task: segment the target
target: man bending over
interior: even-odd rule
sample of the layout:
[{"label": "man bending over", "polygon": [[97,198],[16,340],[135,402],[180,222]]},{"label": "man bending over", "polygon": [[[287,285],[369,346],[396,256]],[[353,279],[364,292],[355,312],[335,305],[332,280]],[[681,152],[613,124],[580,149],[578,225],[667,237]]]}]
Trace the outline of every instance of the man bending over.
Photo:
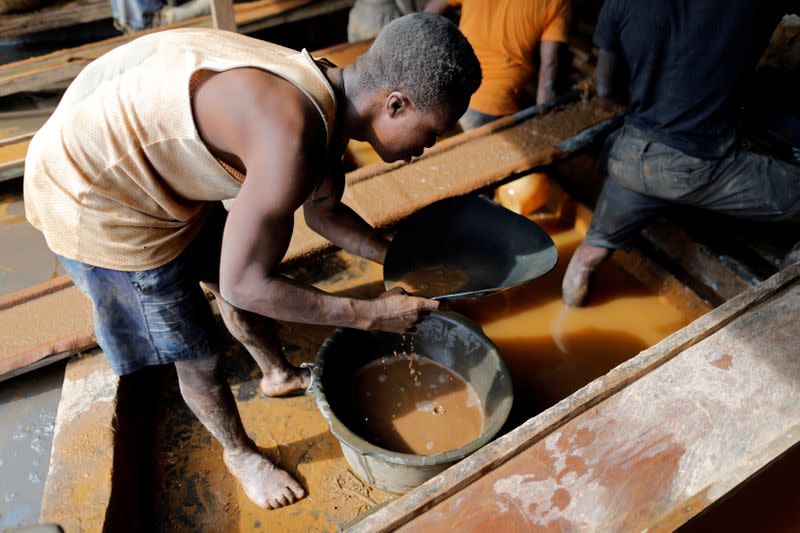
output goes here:
[{"label": "man bending over", "polygon": [[[481,80],[480,67],[470,46],[453,23],[432,14],[413,14],[388,24],[369,51],[344,70],[307,54],[232,33],[207,29],[180,29],[144,36],[114,50],[88,65],[69,87],[54,114],[32,140],[26,160],[24,189],[27,219],[41,231],[78,288],[93,302],[95,334],[115,372],[125,375],[147,365],[174,364],[185,402],[224,448],[223,460],[254,503],[271,509],[290,504],[305,495],[295,479],[269,462],[246,434],[220,364],[220,340],[199,282],[203,282],[215,295],[227,328],[245,345],[262,371],[261,389],[272,397],[306,389],[310,372],[287,363],[275,333],[274,319],[404,333],[437,306],[436,302],[391,292],[369,301],[333,296],[277,273],[293,232],[293,213],[302,206],[308,226],[338,246],[381,264],[388,242],[341,201],[344,184],[341,157],[348,138],[368,141],[385,161],[410,160],[456,123]],[[219,201],[235,197],[236,201],[227,216]]]}]

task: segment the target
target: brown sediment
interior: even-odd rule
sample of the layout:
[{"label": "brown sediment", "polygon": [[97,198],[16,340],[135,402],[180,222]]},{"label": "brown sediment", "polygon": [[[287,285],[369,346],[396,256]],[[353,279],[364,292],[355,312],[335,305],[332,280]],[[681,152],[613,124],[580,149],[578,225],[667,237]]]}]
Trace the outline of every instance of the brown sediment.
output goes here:
[{"label": "brown sediment", "polygon": [[456,267],[445,265],[435,265],[404,274],[401,278],[392,284],[392,288],[399,287],[412,294],[429,298],[454,293],[466,286],[471,281],[467,273]]},{"label": "brown sediment", "polygon": [[353,398],[351,407],[356,414],[359,427],[354,429],[367,440],[383,448],[397,452],[424,455],[456,449],[478,438],[483,428],[483,418],[480,403],[472,387],[459,376],[445,367],[427,358],[413,354],[380,358],[360,369],[353,378]]}]

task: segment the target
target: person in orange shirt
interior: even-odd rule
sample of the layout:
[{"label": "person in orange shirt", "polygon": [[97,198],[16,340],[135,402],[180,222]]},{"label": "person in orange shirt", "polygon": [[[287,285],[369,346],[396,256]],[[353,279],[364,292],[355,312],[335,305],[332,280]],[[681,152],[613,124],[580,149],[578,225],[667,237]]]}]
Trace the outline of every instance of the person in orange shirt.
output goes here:
[{"label": "person in orange shirt", "polygon": [[455,7],[461,6],[461,17],[459,27],[472,46],[480,62],[483,74],[482,84],[472,97],[469,108],[459,122],[464,130],[471,129],[520,110],[521,106],[520,97],[523,88],[535,71],[533,62],[536,46],[540,45],[540,64],[536,104],[545,107],[555,98],[554,84],[556,76],[560,44],[567,41],[571,12],[570,0],[430,0],[425,7],[426,11],[442,14]]}]

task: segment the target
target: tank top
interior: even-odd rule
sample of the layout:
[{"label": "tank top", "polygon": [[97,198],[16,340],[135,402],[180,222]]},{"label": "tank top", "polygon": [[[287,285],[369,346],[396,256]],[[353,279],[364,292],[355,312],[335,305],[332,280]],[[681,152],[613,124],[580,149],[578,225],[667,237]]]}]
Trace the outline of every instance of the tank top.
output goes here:
[{"label": "tank top", "polygon": [[335,92],[310,55],[230,32],[210,29],[176,29],[147,35],[120,46],[89,64],[71,84],[51,117],[33,138],[26,157],[24,188],[26,215],[32,225],[42,231],[50,248],[57,254],[99,267],[128,271],[145,270],[161,266],[179,255],[203,227],[211,202],[232,198],[237,194],[245,177],[213,157],[195,127],[191,103],[193,84],[202,73],[245,67],[259,68],[279,76],[294,84],[314,103],[324,121],[330,149],[336,114]]}]

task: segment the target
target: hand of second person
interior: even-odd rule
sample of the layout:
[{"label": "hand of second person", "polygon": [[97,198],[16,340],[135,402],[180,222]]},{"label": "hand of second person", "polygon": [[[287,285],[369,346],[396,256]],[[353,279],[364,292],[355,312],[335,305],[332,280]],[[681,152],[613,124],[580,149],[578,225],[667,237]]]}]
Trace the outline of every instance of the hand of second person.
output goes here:
[{"label": "hand of second person", "polygon": [[438,301],[408,295],[399,287],[394,287],[374,300],[376,312],[372,318],[371,329],[400,333],[412,332],[416,324],[440,306]]}]

